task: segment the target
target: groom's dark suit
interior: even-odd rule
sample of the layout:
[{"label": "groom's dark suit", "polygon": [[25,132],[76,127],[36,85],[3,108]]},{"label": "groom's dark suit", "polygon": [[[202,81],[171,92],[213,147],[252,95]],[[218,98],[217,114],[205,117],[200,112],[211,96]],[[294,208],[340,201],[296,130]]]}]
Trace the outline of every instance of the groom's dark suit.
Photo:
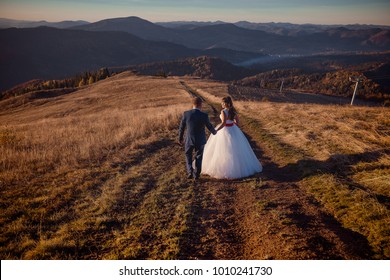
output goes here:
[{"label": "groom's dark suit", "polygon": [[[193,109],[188,111],[184,112],[180,125],[179,130],[179,141],[182,142],[185,129],[187,129],[185,140],[185,145],[186,165],[187,171],[189,176],[193,175],[196,179],[200,176],[202,161],[204,146],[206,143],[206,139],[205,128],[206,126],[211,133],[216,134],[216,131],[212,125],[209,120],[208,114],[202,112],[198,109]],[[193,170],[192,163],[192,155],[195,150],[195,170]]]}]

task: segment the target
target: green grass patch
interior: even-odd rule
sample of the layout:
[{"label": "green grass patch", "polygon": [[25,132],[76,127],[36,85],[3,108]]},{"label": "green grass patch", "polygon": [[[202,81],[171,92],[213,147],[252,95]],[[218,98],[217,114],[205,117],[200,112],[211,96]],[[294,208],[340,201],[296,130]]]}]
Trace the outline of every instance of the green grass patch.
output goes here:
[{"label": "green grass patch", "polygon": [[379,203],[377,199],[368,192],[360,189],[354,188],[347,184],[338,180],[333,174],[324,174],[306,178],[300,182],[319,202],[341,222],[343,226],[366,236],[369,243],[375,253],[375,258],[382,259],[390,258],[390,230],[388,225],[390,224],[390,212],[386,207]]}]

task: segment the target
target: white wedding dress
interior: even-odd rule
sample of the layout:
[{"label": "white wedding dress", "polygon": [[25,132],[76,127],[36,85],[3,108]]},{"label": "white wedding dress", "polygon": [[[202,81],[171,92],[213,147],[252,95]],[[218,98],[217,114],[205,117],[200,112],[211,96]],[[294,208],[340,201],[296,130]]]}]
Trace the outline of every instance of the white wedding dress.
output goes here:
[{"label": "white wedding dress", "polygon": [[[247,177],[262,171],[262,166],[254,153],[247,139],[241,130],[232,120],[226,120],[226,126],[218,131],[216,135],[210,135],[204,149],[202,165],[202,174],[206,174],[212,177],[220,179],[234,179]],[[226,119],[227,119],[228,109],[223,109]]]}]

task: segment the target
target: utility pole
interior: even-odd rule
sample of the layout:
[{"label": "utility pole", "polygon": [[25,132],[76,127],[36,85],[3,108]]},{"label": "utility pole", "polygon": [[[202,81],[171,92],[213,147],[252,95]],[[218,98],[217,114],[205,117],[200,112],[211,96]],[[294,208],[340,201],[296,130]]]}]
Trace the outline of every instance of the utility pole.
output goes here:
[{"label": "utility pole", "polygon": [[357,83],[355,85],[354,92],[352,97],[351,104],[349,105],[353,105],[353,104],[356,94],[359,82],[360,82],[360,77],[353,79],[355,78],[350,77],[350,81]]},{"label": "utility pole", "polygon": [[282,93],[284,83],[284,79],[283,78],[280,88],[280,93]]}]

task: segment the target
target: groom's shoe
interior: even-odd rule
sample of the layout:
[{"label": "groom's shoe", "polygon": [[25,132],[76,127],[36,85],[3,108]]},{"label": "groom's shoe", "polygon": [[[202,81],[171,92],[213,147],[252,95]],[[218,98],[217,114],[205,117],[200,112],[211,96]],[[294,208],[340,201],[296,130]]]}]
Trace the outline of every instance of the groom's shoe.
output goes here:
[{"label": "groom's shoe", "polygon": [[195,180],[198,180],[200,177],[200,175],[195,173],[195,171],[193,175],[193,176]]},{"label": "groom's shoe", "polygon": [[192,174],[188,174],[187,177],[187,179],[192,179],[193,177],[193,175]]}]

